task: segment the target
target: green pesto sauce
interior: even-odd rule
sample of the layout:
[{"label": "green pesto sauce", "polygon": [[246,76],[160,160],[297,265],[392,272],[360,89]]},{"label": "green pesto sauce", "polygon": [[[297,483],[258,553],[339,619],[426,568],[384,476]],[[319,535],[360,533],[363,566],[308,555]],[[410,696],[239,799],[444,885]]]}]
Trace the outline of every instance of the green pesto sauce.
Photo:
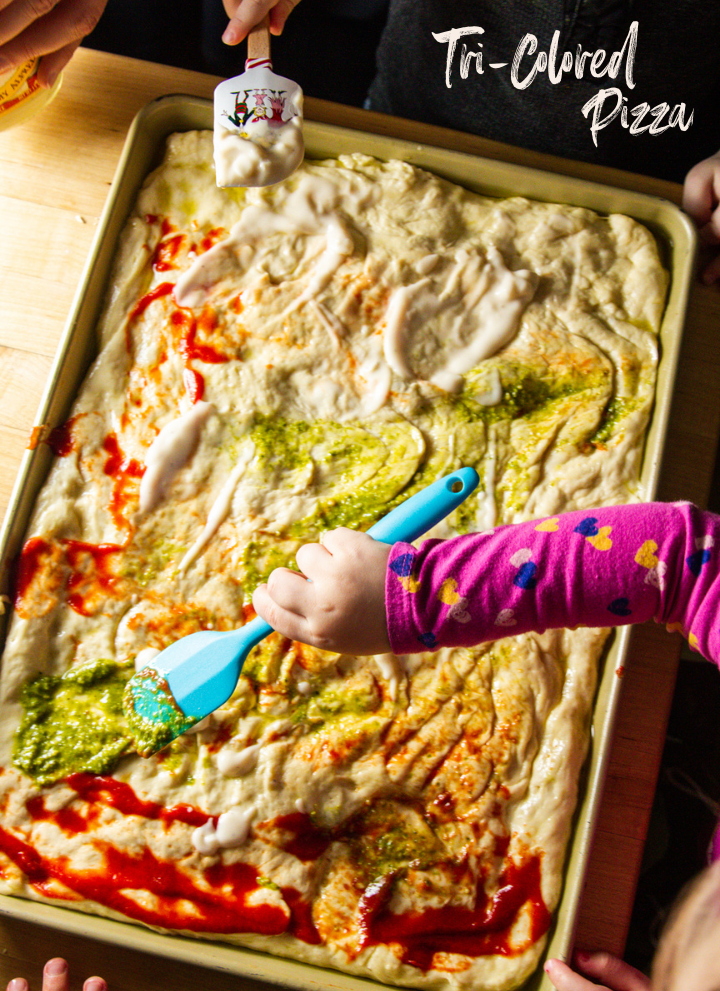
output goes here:
[{"label": "green pesto sauce", "polygon": [[132,747],[122,709],[123,691],[132,671],[109,660],[99,660],[71,668],[63,676],[39,675],[25,684],[19,695],[24,714],[14,740],[13,763],[43,786],[77,772],[103,774],[111,771],[121,756]]},{"label": "green pesto sauce", "polygon": [[293,708],[292,717],[293,721],[307,723],[324,723],[341,717],[354,716],[363,716],[378,709],[378,697],[361,688],[354,690],[348,687],[341,689],[337,686],[329,685],[316,694],[306,697],[298,696],[298,702]]},{"label": "green pesto sauce", "polygon": [[345,838],[350,848],[355,867],[366,884],[377,878],[401,871],[411,866],[423,870],[444,859],[445,853],[443,846],[430,827],[419,815],[390,800],[379,800],[353,822],[354,827]]},{"label": "green pesto sauce", "polygon": [[[546,417],[552,416],[556,404],[574,395],[601,387],[605,371],[587,375],[565,370],[559,377],[545,378],[529,365],[498,368],[502,376],[502,401],[495,406],[484,406],[473,399],[474,373],[467,375],[465,391],[457,395],[444,394],[419,402],[410,419],[423,434],[428,447],[422,459],[412,464],[410,435],[395,423],[373,423],[371,432],[358,426],[326,422],[291,421],[278,416],[255,415],[250,435],[259,458],[268,466],[279,466],[281,472],[291,473],[303,470],[313,461],[332,473],[328,495],[319,497],[315,513],[293,523],[283,535],[263,534],[247,544],[243,554],[244,585],[248,594],[277,567],[295,567],[294,557],[300,543],[317,540],[321,531],[343,526],[364,531],[405,500],[447,472],[447,451],[450,435],[458,462],[481,469],[487,426],[522,419],[537,425],[538,434],[542,433]],[[472,494],[449,519],[456,531],[463,534],[474,528],[481,492]],[[603,440],[610,435],[617,420],[627,412],[619,401],[609,406],[600,431],[590,440]],[[366,481],[353,484],[353,474],[362,466],[378,466]]]},{"label": "green pesto sauce", "polygon": [[593,435],[589,438],[589,442],[595,444],[606,443],[616,431],[619,422],[637,407],[637,403],[630,400],[614,397],[608,404],[603,414],[600,425]]},{"label": "green pesto sauce", "polygon": [[278,679],[285,652],[286,643],[278,634],[267,637],[251,650],[243,665],[243,674],[254,686],[270,684]]},{"label": "green pesto sauce", "polygon": [[[409,472],[407,466],[416,447],[409,425],[401,421],[374,428],[381,437],[357,424],[340,424],[323,420],[312,423],[285,419],[281,417],[256,415],[250,435],[258,457],[268,465],[279,466],[282,472],[293,473],[307,467],[312,460],[320,469],[329,495],[319,497],[316,510],[311,517],[298,521],[288,528],[288,536],[303,541],[316,536],[320,531],[343,526],[364,530],[387,511],[388,503],[407,482],[417,466],[417,457]],[[261,575],[269,573],[268,568],[258,568]],[[365,467],[376,471],[363,472]]]},{"label": "green pesto sauce", "polygon": [[176,565],[182,558],[187,548],[165,540],[161,540],[156,542],[139,557],[127,556],[124,565],[123,576],[133,579],[140,586],[145,587],[152,583],[157,577],[171,565]]},{"label": "green pesto sauce", "polygon": [[[308,541],[316,537],[315,533],[309,530],[303,539],[291,542],[270,535],[260,538],[255,538],[247,542],[243,550],[242,561],[244,576],[244,585],[249,595],[259,585],[266,581],[273,570],[280,567],[288,567],[295,568],[294,558],[297,550],[302,540]],[[254,656],[252,651],[244,665],[244,670],[248,671],[248,662]]]}]

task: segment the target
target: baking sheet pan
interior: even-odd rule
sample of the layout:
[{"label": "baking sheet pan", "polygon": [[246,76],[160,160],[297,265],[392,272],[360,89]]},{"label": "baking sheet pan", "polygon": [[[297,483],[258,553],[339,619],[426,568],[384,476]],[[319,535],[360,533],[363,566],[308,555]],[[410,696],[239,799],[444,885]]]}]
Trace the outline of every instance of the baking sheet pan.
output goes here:
[{"label": "baking sheet pan", "polygon": [[[641,497],[652,500],[656,492],[696,248],[696,236],[690,220],[671,202],[647,195],[432,146],[305,121],[306,157],[323,158],[358,150],[382,159],[400,158],[485,195],[503,197],[514,195],[587,207],[602,213],[621,212],[640,220],[657,235],[672,280],[660,334],[661,352],[655,406],[646,441],[641,477]],[[97,354],[96,322],[102,306],[117,241],[144,178],[161,161],[166,136],[175,131],[212,128],[211,101],[174,94],[151,102],[138,114],[131,127],[57,353],[36,422],[49,430],[65,422],[89,364]],[[373,981],[226,944],[162,934],[141,927],[21,898],[0,895],[0,912],[74,933],[240,975],[248,989],[268,982],[300,989],[335,988],[347,991],[386,987]],[[591,748],[585,766],[573,832],[567,856],[566,881],[545,955],[567,958],[572,948],[574,926],[599,805],[622,680],[619,673],[627,653],[630,629],[617,630],[601,670],[593,718]],[[0,537],[0,593],[9,593],[11,564],[20,549],[35,499],[48,471],[53,456],[47,444],[39,444],[23,458]],[[527,991],[552,991],[550,983],[540,967],[525,985]]]}]

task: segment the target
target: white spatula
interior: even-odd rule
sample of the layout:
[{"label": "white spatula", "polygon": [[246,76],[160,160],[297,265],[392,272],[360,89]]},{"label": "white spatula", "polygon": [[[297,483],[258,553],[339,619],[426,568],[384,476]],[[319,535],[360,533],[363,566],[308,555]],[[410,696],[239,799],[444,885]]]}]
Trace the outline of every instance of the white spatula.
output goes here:
[{"label": "white spatula", "polygon": [[273,72],[270,57],[270,36],[267,17],[248,34],[247,58],[244,73],[220,83],[214,91],[214,156],[217,185],[222,187],[235,186],[269,186],[286,179],[303,160],[304,146],[302,129],[303,113],[303,96],[301,88],[294,82]]}]

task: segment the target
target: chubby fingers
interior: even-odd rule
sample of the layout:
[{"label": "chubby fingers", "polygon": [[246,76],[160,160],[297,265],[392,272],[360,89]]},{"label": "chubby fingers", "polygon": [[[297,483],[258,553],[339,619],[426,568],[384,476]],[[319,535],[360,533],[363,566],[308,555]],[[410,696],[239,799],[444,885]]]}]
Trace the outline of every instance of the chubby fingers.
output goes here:
[{"label": "chubby fingers", "polygon": [[582,973],[578,973],[565,963],[557,959],[550,959],[545,962],[544,969],[554,987],[559,991],[650,991],[650,980],[644,974],[609,953],[577,953],[572,962]]},{"label": "chubby fingers", "polygon": [[[326,546],[317,543],[301,545],[295,557],[302,573],[285,568],[275,569],[269,577],[268,582],[259,586],[253,594],[252,601],[256,612],[277,631],[290,638],[318,646],[322,646],[309,621],[317,614],[317,583],[330,573],[334,564],[333,555]],[[341,531],[333,531],[325,536],[325,540],[338,549],[343,545],[343,536],[333,536]]]},{"label": "chubby fingers", "polygon": [[65,959],[57,957],[49,960],[44,964],[42,979],[42,991],[69,991],[70,984],[69,975],[69,968]]},{"label": "chubby fingers", "polygon": [[308,580],[301,574],[285,568],[274,569],[267,582],[255,589],[252,599],[253,606],[258,615],[284,636],[307,643],[314,643],[307,619],[314,606],[315,592]]},{"label": "chubby fingers", "polygon": [[[42,983],[42,991],[70,991],[69,967],[65,959],[59,957],[48,960],[43,968]],[[94,976],[86,979],[83,985],[83,991],[107,991],[107,982],[101,977]],[[29,984],[25,978],[15,978],[8,983],[6,991],[29,991]]]},{"label": "chubby fingers", "polygon": [[598,991],[598,986],[574,971],[561,960],[553,958],[546,961],[544,968],[546,974],[557,991]]},{"label": "chubby fingers", "polygon": [[269,22],[270,32],[275,35],[281,34],[288,16],[300,0],[238,0],[224,0],[225,9],[230,19],[222,37],[223,42],[228,45],[235,45],[241,42],[247,36],[251,29],[262,21],[269,14]]},{"label": "chubby fingers", "polygon": [[615,991],[649,991],[651,981],[644,974],[621,959],[607,952],[597,952],[593,953],[582,952],[575,954],[573,962],[585,975],[598,981]]}]

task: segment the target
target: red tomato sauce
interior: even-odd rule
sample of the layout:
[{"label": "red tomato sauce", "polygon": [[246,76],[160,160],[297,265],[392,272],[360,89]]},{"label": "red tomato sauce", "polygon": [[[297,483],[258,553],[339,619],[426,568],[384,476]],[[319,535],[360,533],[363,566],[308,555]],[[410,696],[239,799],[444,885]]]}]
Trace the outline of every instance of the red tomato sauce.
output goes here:
[{"label": "red tomato sauce", "polygon": [[80,414],[70,418],[63,424],[53,429],[47,437],[46,442],[56,456],[61,457],[67,457],[75,448],[75,441],[73,435],[73,427]]},{"label": "red tomato sauce", "polygon": [[[399,943],[403,949],[402,961],[423,970],[429,970],[435,952],[457,953],[473,957],[494,954],[512,956],[528,948],[548,930],[551,919],[541,895],[540,882],[540,857],[532,855],[520,863],[508,862],[500,878],[500,888],[491,899],[487,898],[480,883],[476,895],[476,908],[472,910],[456,906],[428,909],[421,913],[392,913],[385,908],[392,889],[392,884],[380,884],[361,902],[362,928],[365,934],[364,947],[385,943]],[[523,905],[529,909],[530,933],[525,944],[520,946],[510,943],[510,930]]]},{"label": "red tomato sauce", "polygon": [[[47,897],[58,897],[56,883],[60,882],[77,896],[90,899],[148,925],[212,933],[248,932],[275,935],[287,932],[311,944],[321,941],[312,921],[309,907],[293,887],[282,888],[281,892],[291,915],[281,906],[264,903],[248,905],[245,897],[261,888],[257,868],[244,863],[224,864],[218,861],[202,871],[197,881],[175,862],[157,857],[146,848],[137,856],[114,848],[98,838],[88,840],[103,857],[102,870],[74,870],[64,857],[46,858],[27,843],[0,827],[0,848],[25,874],[30,884]],[[194,826],[203,824],[210,817],[199,809],[183,804],[167,809],[156,803],[140,800],[129,786],[112,778],[81,773],[69,776],[67,783],[90,807],[85,814],[68,807],[53,811],[47,809],[42,796],[34,796],[26,802],[27,811],[35,821],[52,821],[67,833],[87,832],[89,822],[98,815],[94,805],[103,804],[113,807],[122,814],[162,820],[166,824],[178,821]],[[149,891],[155,898],[155,908],[142,905],[125,893],[128,889]]]},{"label": "red tomato sauce", "polygon": [[14,601],[17,608],[26,594],[34,578],[42,567],[44,561],[52,552],[52,547],[44,538],[37,536],[28,539],[25,543],[16,562],[14,570]]},{"label": "red tomato sauce", "polygon": [[175,287],[174,283],[168,282],[160,284],[140,298],[130,312],[127,320],[131,322],[139,316],[156,300],[172,293]]},{"label": "red tomato sauce", "polygon": [[[286,932],[309,944],[322,942],[313,922],[311,907],[294,887],[280,888],[291,918],[281,906],[246,903],[246,897],[260,887],[258,869],[246,863],[223,864],[220,859],[203,870],[197,878],[185,872],[177,862],[159,858],[146,848],[138,856],[114,848],[98,838],[87,837],[104,860],[101,871],[74,870],[63,857],[47,858],[11,833],[0,828],[0,849],[24,872],[30,884],[46,896],[58,898],[58,881],[78,897],[90,899],[148,925],[211,933],[251,932],[274,935]],[[359,902],[361,949],[388,943],[400,949],[402,961],[426,971],[431,968],[435,952],[473,956],[518,954],[547,931],[551,921],[540,891],[540,857],[532,854],[518,864],[509,861],[500,878],[500,889],[489,899],[478,882],[476,910],[451,906],[412,913],[391,913],[387,907],[395,879],[392,873],[370,884]],[[49,811],[41,795],[27,799],[26,809],[34,821],[50,821],[69,834],[87,833],[89,824],[99,816],[98,806],[110,806],[123,815],[134,815],[165,823],[181,822],[195,827],[212,818],[197,808],[183,804],[169,808],[139,798],[130,786],[110,777],[80,773],[69,776],[67,783],[88,806],[84,812],[70,807]],[[265,825],[282,828],[293,836],[283,844],[285,850],[303,861],[316,860],[341,833],[316,828],[306,814],[297,813],[275,818]],[[525,946],[510,944],[510,930],[521,908],[530,917],[530,932]],[[150,891],[155,900],[150,908],[124,893],[129,889]]]},{"label": "red tomato sauce", "polygon": [[124,550],[123,545],[113,544],[92,544],[74,540],[63,540],[63,544],[67,560],[72,572],[68,579],[67,586],[69,593],[67,599],[68,605],[81,615],[87,616],[95,614],[97,604],[96,599],[98,590],[107,595],[114,595],[118,576],[114,568],[114,557]]},{"label": "red tomato sauce", "polygon": [[167,271],[177,268],[177,257],[181,250],[186,239],[185,235],[181,234],[176,234],[158,243],[153,254],[152,261],[153,268],[157,271]]},{"label": "red tomato sauce", "polygon": [[122,453],[115,434],[111,433],[105,439],[102,446],[107,455],[103,470],[105,474],[113,478],[114,482],[109,508],[116,525],[120,529],[129,526],[127,515],[128,504],[135,501],[136,494],[134,480],[140,479],[144,473],[146,467],[134,459],[126,459]]},{"label": "red tomato sauce", "polygon": [[[218,322],[217,317],[213,310],[205,308],[197,318],[187,311],[179,310],[172,314],[171,320],[175,327],[181,330],[183,334],[178,348],[188,364],[194,359],[213,364],[223,363],[229,361],[231,356],[219,349],[214,343],[209,343],[215,335],[217,338]],[[198,333],[201,339],[198,341]]]}]

